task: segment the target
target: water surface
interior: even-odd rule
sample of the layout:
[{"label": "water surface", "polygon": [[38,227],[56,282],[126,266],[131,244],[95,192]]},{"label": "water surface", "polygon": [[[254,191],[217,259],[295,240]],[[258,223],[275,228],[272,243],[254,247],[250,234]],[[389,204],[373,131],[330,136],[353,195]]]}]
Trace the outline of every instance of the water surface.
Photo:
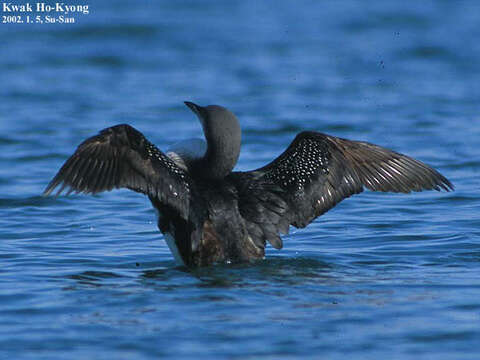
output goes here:
[{"label": "water surface", "polygon": [[[75,25],[0,25],[0,189],[0,358],[19,359],[204,359],[214,358],[245,359],[478,359],[480,355],[480,220],[479,190],[480,96],[480,3],[474,1],[402,2],[326,2],[184,1],[166,2],[120,1],[90,3],[90,14],[79,17]],[[217,266],[190,271],[177,267],[156,227],[153,211],[144,196],[123,190],[92,196],[45,198],[39,196],[50,179],[82,140],[103,128],[126,121],[163,149],[182,138],[201,136],[201,128],[193,114],[182,104],[184,100],[225,105],[238,115],[243,129],[243,147],[237,170],[258,168],[282,152],[298,131],[308,129],[381,144],[425,161],[446,175],[457,186],[454,193],[429,192],[410,195],[364,193],[347,200],[303,230],[292,229],[281,252],[269,248],[266,260],[250,265]]]}]

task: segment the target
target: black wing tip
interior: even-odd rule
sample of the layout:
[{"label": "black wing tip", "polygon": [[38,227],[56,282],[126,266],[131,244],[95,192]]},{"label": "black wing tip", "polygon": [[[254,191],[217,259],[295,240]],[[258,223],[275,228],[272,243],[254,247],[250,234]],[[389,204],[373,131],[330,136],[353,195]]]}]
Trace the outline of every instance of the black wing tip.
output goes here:
[{"label": "black wing tip", "polygon": [[[42,197],[47,197],[51,195],[54,191],[61,183],[62,182],[57,182],[55,178],[52,182],[49,183],[45,189],[42,194]],[[66,187],[66,186],[64,183],[57,192],[53,196],[55,197],[53,198],[58,198]],[[68,195],[70,192],[67,193],[67,194]]]},{"label": "black wing tip", "polygon": [[46,188],[42,193],[41,196],[44,197],[49,197],[54,189],[53,188],[51,189]]},{"label": "black wing tip", "polygon": [[46,189],[42,192],[41,196],[45,198],[49,196],[51,194],[52,190]]},{"label": "black wing tip", "polygon": [[[67,196],[71,195],[73,193],[77,194],[81,193],[95,195],[103,191],[110,191],[117,186],[110,186],[105,189],[100,190],[96,189],[85,189],[87,188],[80,189],[66,183],[58,182],[59,183],[49,184],[41,194],[42,197],[48,197],[53,194],[53,198],[58,198],[60,195]],[[60,187],[56,193],[53,191],[60,186]],[[65,189],[67,191],[64,193]]]},{"label": "black wing tip", "polygon": [[[42,194],[42,197],[46,197],[50,196],[53,191],[57,188],[60,183],[57,178],[57,176],[51,180],[44,190]],[[59,194],[57,193],[55,197],[58,197]],[[63,190],[62,188],[61,190]]]},{"label": "black wing tip", "polygon": [[424,165],[430,170],[431,174],[431,181],[433,185],[432,189],[438,191],[442,191],[448,192],[455,191],[455,188],[452,182],[449,180],[439,172],[432,167],[429,166],[422,163],[420,164]]},{"label": "black wing tip", "polygon": [[443,190],[442,189],[447,192],[450,192],[455,191],[455,188],[452,182],[451,182],[446,178],[442,176],[440,184],[437,185],[441,188],[435,190],[439,191]]},{"label": "black wing tip", "polygon": [[[402,191],[393,191],[396,192],[401,192],[405,193],[418,192],[433,190],[440,192],[444,191],[449,192],[455,191],[454,185],[446,178],[442,175],[436,171],[432,169],[436,173],[432,176],[428,176],[421,181],[417,182],[408,183],[406,188],[405,186]],[[388,193],[392,190],[387,190]]]}]

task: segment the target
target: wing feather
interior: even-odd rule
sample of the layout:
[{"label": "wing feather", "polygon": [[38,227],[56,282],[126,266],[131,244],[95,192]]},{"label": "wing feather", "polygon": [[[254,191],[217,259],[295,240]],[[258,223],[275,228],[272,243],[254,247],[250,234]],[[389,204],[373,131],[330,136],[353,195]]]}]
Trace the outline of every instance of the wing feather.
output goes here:
[{"label": "wing feather", "polygon": [[63,165],[44,191],[45,196],[49,195],[58,187],[56,197],[66,190],[67,195],[73,192],[80,193],[98,193],[104,191],[109,191],[115,188],[127,188],[155,198],[179,211],[185,218],[188,214],[188,210],[192,183],[188,174],[145,138],[139,131],[128,125],[122,124],[102,130],[99,134],[87,139],[79,145],[75,152]]},{"label": "wing feather", "polygon": [[[408,193],[412,191],[433,190],[453,191],[453,186],[449,180],[428,165],[402,154],[367,142],[349,140],[314,132],[303,132],[298,135],[284,152],[269,164],[254,171],[231,174],[239,190],[240,211],[244,217],[255,225],[250,225],[253,233],[258,234],[278,248],[282,246],[278,233],[291,225],[298,227],[304,227],[344,199],[361,192],[366,188],[373,191]],[[261,194],[266,192],[272,195],[269,199],[263,200]],[[281,203],[280,207],[271,208],[268,202]],[[271,224],[276,226],[276,233],[272,235]],[[268,233],[264,232],[262,226],[270,229]]]}]

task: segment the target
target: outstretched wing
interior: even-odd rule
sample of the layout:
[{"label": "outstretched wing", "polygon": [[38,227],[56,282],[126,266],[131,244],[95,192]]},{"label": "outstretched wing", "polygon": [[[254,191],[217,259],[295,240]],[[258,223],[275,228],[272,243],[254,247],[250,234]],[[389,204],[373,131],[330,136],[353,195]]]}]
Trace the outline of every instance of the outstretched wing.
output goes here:
[{"label": "outstretched wing", "polygon": [[97,135],[89,138],[79,145],[75,152],[64,164],[43,192],[45,196],[49,195],[56,187],[61,186],[55,195],[58,196],[63,190],[68,189],[67,195],[72,192],[95,193],[112,190],[114,188],[127,188],[150,196],[159,200],[163,203],[172,207],[185,217],[188,213],[191,186],[191,182],[188,174],[146,139],[139,131],[128,125],[124,124],[104,129]]},{"label": "outstretched wing", "polygon": [[373,191],[396,192],[408,193],[412,191],[433,190],[453,190],[453,186],[448,179],[424,163],[409,157],[367,142],[353,141],[315,132],[301,132],[282,154],[268,165],[254,171],[232,174],[240,194],[240,211],[250,225],[250,232],[261,237],[262,241],[268,240],[275,248],[281,248],[282,244],[277,232],[288,232],[288,226],[305,227],[314,219],[324,213],[349,196],[362,192],[365,187]]}]

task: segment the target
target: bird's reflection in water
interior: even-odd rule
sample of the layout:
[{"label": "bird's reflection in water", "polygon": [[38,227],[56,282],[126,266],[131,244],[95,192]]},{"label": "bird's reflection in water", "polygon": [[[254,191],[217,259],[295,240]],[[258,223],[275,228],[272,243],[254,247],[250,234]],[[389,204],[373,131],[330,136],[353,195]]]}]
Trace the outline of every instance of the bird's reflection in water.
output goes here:
[{"label": "bird's reflection in water", "polygon": [[227,288],[251,286],[257,286],[271,284],[299,284],[311,281],[324,281],[331,280],[332,276],[329,273],[333,266],[320,260],[308,258],[289,258],[277,257],[264,260],[258,260],[250,263],[232,264],[217,264],[212,266],[190,269],[186,267],[169,267],[145,270],[141,276],[146,279],[153,280],[158,284],[159,280],[166,282],[176,282],[175,279],[189,277],[196,280],[196,286],[202,288]]}]

